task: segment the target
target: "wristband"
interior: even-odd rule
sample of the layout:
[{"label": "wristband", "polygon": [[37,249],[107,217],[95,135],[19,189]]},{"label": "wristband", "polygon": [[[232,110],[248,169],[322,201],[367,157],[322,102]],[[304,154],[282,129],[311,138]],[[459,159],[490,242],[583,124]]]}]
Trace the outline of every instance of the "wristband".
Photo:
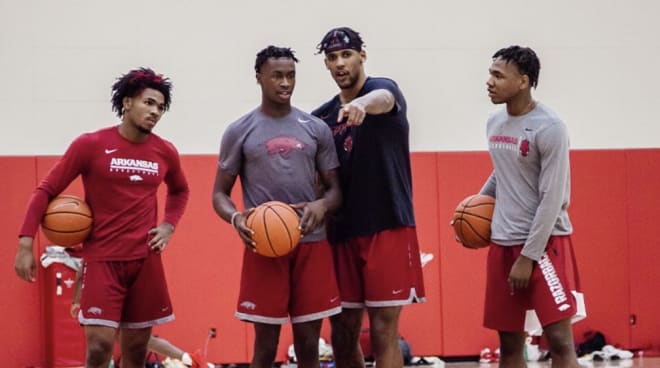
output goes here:
[{"label": "wristband", "polygon": [[232,226],[236,229],[237,227],[235,223],[236,216],[237,217],[240,213],[239,211],[235,211],[231,216],[230,222]]}]

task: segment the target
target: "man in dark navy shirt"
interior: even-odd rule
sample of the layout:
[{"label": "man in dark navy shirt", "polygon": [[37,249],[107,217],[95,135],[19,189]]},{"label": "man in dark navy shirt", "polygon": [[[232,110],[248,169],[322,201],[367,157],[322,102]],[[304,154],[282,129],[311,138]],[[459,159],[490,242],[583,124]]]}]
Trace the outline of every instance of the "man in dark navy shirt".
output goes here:
[{"label": "man in dark navy shirt", "polygon": [[328,31],[318,46],[318,51],[325,54],[325,64],[340,89],[340,93],[311,113],[325,121],[332,130],[340,163],[340,180],[343,193],[342,206],[329,221],[328,236],[332,243],[343,308],[342,314],[331,317],[334,355],[338,368],[364,365],[363,357],[358,343],[364,309],[369,315],[371,341],[378,368],[402,367],[402,359],[398,343],[398,322],[402,306],[425,299],[412,202],[411,168],[409,150],[409,126],[406,114],[406,102],[396,83],[388,78],[367,77],[364,68],[366,54],[360,34],[347,27],[340,27]]}]

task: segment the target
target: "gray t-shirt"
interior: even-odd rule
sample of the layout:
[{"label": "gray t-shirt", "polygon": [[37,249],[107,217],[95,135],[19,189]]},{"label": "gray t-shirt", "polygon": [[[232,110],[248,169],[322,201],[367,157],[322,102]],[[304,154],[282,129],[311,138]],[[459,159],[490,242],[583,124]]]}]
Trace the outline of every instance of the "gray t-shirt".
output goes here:
[{"label": "gray t-shirt", "polygon": [[[220,150],[219,168],[232,175],[239,176],[242,187],[245,208],[251,208],[268,201],[275,200],[291,204],[316,200],[315,183],[316,173],[337,168],[339,165],[331,131],[323,121],[292,106],[291,112],[287,116],[275,118],[263,114],[259,108],[250,112],[228,126],[223,135]],[[322,226],[303,238],[300,242],[310,242],[326,239],[325,230]]]},{"label": "gray t-shirt", "polygon": [[489,152],[495,169],[480,192],[497,198],[491,226],[491,238],[493,242],[503,245],[514,245],[525,244],[521,254],[534,260],[539,260],[545,250],[550,235],[567,235],[572,233],[572,228],[567,211],[570,199],[569,139],[566,126],[556,114],[544,104],[539,102],[533,110],[523,116],[510,116],[505,108],[499,110],[490,117],[487,123],[487,136],[489,144]]}]

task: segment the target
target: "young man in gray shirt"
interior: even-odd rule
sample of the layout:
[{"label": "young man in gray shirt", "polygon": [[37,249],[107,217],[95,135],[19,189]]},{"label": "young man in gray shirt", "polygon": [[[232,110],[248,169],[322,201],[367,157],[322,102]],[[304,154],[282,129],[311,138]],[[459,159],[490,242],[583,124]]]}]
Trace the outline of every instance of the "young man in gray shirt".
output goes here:
[{"label": "young man in gray shirt", "polygon": [[[341,201],[337,170],[339,164],[334,147],[331,131],[323,121],[290,105],[295,84],[295,58],[291,49],[271,46],[258,52],[255,64],[256,78],[262,92],[261,105],[229,125],[222,139],[213,197],[213,205],[218,215],[233,226],[245,244],[239,298],[236,315],[240,319],[254,324],[255,336],[254,351],[251,368],[271,368],[275,358],[281,326],[290,320],[292,324],[295,353],[301,367],[319,368],[318,345],[322,319],[341,312],[341,303],[335,275],[331,248],[325,236],[324,221],[326,213],[336,210]],[[245,225],[249,209],[272,200],[289,203],[302,212],[300,227],[303,235],[298,246],[289,254],[274,259],[253,253],[252,230]],[[238,176],[241,180],[245,212],[238,211],[229,196]],[[316,176],[317,172],[325,189],[317,195]]]},{"label": "young man in gray shirt", "polygon": [[501,351],[500,367],[525,367],[523,350],[525,345],[527,318],[535,312],[549,343],[553,367],[578,367],[570,321],[576,313],[576,300],[572,292],[575,288],[576,272],[570,235],[572,228],[567,212],[570,194],[569,140],[566,126],[551,109],[531,96],[531,88],[536,87],[541,63],[532,49],[518,46],[512,46],[500,50],[494,54],[487,85],[489,97],[493,103],[507,105],[490,116],[487,125],[488,149],[495,169],[480,192],[497,198],[491,226],[492,234],[488,257],[484,326],[498,331]]}]

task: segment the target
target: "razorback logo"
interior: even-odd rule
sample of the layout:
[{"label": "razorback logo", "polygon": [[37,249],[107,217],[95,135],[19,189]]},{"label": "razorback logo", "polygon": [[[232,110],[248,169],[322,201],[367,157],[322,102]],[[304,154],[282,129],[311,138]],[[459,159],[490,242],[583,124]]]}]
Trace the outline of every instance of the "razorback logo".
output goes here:
[{"label": "razorback logo", "polygon": [[267,150],[268,155],[278,154],[284,158],[288,158],[291,152],[295,150],[302,150],[307,146],[302,142],[292,136],[279,136],[281,137],[276,137],[269,140],[265,143]]},{"label": "razorback logo", "polygon": [[353,147],[353,140],[351,136],[349,134],[345,139],[343,143],[343,147],[344,151],[349,152],[351,152]]},{"label": "razorback logo", "polygon": [[256,308],[256,304],[252,302],[248,301],[244,301],[240,303],[240,306],[244,308],[249,310],[253,310]]},{"label": "razorback logo", "polygon": [[530,144],[529,140],[525,139],[521,141],[520,148],[520,152],[523,157],[527,157],[529,153],[530,148]]},{"label": "razorback logo", "polygon": [[331,128],[334,137],[342,134],[347,131],[349,127],[346,123],[341,123],[343,124],[339,124]]},{"label": "razorback logo", "polygon": [[570,307],[571,306],[567,304],[563,304],[561,305],[557,308],[558,310],[563,312],[564,311],[568,310]]},{"label": "razorback logo", "polygon": [[102,309],[98,307],[91,307],[86,311],[90,314],[95,315],[101,315],[102,313]]}]

